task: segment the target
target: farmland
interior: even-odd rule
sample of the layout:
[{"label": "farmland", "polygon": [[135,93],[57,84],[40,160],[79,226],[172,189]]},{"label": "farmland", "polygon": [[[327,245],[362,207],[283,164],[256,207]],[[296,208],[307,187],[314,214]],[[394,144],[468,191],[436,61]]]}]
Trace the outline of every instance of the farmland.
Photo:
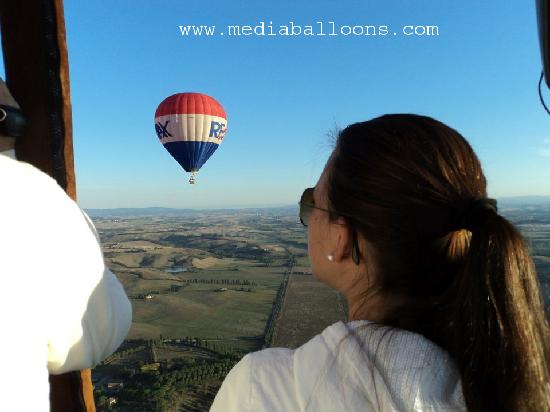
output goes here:
[{"label": "farmland", "polygon": [[115,355],[94,369],[98,409],[135,410],[206,410],[228,370],[246,353],[269,346],[282,308],[285,289],[292,272],[311,279],[306,249],[306,232],[299,222],[295,208],[282,209],[196,212],[186,211],[171,214],[139,210],[126,214],[119,211],[91,213],[101,238],[106,264],[119,278],[132,302],[133,322],[127,340]]}]

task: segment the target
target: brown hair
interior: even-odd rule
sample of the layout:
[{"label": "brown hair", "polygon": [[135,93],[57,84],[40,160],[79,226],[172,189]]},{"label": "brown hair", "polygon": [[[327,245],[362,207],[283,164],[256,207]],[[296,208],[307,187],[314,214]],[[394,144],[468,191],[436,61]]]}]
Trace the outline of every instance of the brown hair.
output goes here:
[{"label": "brown hair", "polygon": [[455,130],[429,117],[406,114],[392,114],[348,126],[339,133],[328,176],[328,200],[333,216],[345,216],[350,226],[372,244],[377,263],[378,291],[405,294],[408,302],[390,313],[384,323],[420,333],[449,352],[460,370],[465,401],[469,410],[534,411],[550,410],[550,385],[547,359],[549,352],[550,336],[533,262],[522,236],[510,222],[497,213],[486,212],[473,228],[466,229],[460,217],[471,207],[472,199],[486,199],[486,181],[478,159],[468,142]]}]

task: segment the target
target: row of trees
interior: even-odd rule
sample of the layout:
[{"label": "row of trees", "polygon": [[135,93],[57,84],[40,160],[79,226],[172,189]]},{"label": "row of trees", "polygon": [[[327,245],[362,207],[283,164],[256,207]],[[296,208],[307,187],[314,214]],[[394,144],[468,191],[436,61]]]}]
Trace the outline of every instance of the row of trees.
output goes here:
[{"label": "row of trees", "polygon": [[278,289],[277,294],[274,300],[271,312],[267,321],[266,326],[264,330],[264,348],[272,346],[271,345],[276,322],[278,319],[283,306],[284,300],[287,290],[289,282],[290,276],[289,274],[286,274]]},{"label": "row of trees", "polygon": [[139,299],[141,300],[146,299],[148,295],[161,295],[179,292],[182,288],[191,284],[212,284],[221,285],[244,286],[257,286],[256,282],[244,279],[199,279],[195,278],[186,280],[185,280],[183,285],[181,284],[172,284],[169,288],[162,290],[153,290],[141,293],[134,295],[129,295],[129,299]]},{"label": "row of trees", "polygon": [[[105,365],[117,360],[123,360],[127,357],[143,351],[148,351],[150,355],[147,357],[152,362],[157,362],[155,348],[172,349],[179,346],[183,347],[186,346],[210,351],[223,356],[240,356],[241,353],[238,347],[223,340],[223,337],[209,338],[204,338],[188,336],[179,338],[165,337],[161,334],[158,339],[139,340],[133,341],[126,341],[132,343],[132,347],[124,346],[104,360],[101,364]],[[142,366],[146,363],[142,362],[138,363],[138,367]]]},{"label": "row of trees", "polygon": [[283,280],[278,289],[276,297],[274,300],[272,310],[266,324],[264,331],[264,348],[271,346],[276,323],[282,310],[290,279],[290,276],[293,272],[293,268],[297,263],[297,259],[293,254],[289,252],[287,261],[288,271],[285,272]]},{"label": "row of trees", "polygon": [[140,346],[136,346],[126,349],[117,351],[102,361],[101,364],[108,364],[116,360],[123,359],[133,354],[137,353],[146,349],[146,345],[138,345]]},{"label": "row of trees", "polygon": [[241,350],[236,346],[228,342],[223,340],[223,338],[208,338],[210,339],[195,337],[190,337],[189,336],[179,339],[161,339],[161,341],[156,343],[155,346],[161,348],[170,348],[174,346],[183,345],[215,352],[222,355],[233,356],[238,356],[242,355]]},{"label": "row of trees", "polygon": [[[168,288],[163,290],[154,290],[148,291],[134,295],[129,295],[129,298],[132,299],[144,300],[149,296],[170,294],[179,292],[182,288],[191,284],[211,284],[222,285],[245,286],[257,286],[256,282],[247,280],[231,279],[189,279],[191,280],[186,280],[184,285],[172,285]],[[241,287],[237,290],[250,292],[253,290],[250,287],[245,289]],[[232,290],[236,290],[236,288]]]},{"label": "row of trees", "polygon": [[190,279],[185,281],[186,283],[205,284],[219,284],[228,285],[249,286],[257,286],[256,282],[248,280],[234,279]]}]

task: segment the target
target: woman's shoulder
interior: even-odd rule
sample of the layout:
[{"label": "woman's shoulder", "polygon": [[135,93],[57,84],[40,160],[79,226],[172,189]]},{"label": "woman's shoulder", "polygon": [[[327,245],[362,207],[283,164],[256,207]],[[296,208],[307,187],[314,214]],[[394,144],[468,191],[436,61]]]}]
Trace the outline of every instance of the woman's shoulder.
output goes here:
[{"label": "woman's shoulder", "polygon": [[336,352],[340,352],[345,348],[345,353],[352,355],[356,354],[367,355],[371,359],[384,359],[385,368],[422,367],[433,365],[441,366],[441,362],[452,363],[450,356],[446,351],[430,340],[420,334],[406,330],[365,320],[358,320],[346,323],[338,322],[326,328],[321,335],[326,342],[330,342],[330,347]]},{"label": "woman's shoulder", "polygon": [[417,333],[365,320],[358,320],[347,322],[339,321],[327,327],[319,334],[315,336],[296,350],[296,355],[301,355],[311,351],[324,351],[328,353],[337,354],[345,353],[349,355],[358,354],[368,354],[370,358],[399,357],[401,362],[414,366],[423,366],[443,360],[451,360],[450,355],[443,349],[425,337]]},{"label": "woman's shoulder", "polygon": [[[363,320],[344,323],[340,321],[327,327],[324,331],[296,350],[294,357],[294,371],[298,391],[304,399],[314,396],[306,403],[324,401],[336,404],[340,402],[349,410],[354,410],[360,405],[369,405],[376,410],[463,410],[463,402],[460,375],[453,361],[447,352],[420,334],[367,321]],[[318,393],[326,393],[328,399],[321,400]]]}]

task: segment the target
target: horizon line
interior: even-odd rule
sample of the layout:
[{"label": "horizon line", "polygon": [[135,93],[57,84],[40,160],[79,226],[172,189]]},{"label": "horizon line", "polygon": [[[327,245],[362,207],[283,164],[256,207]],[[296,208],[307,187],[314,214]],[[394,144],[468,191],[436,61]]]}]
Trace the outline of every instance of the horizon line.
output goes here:
[{"label": "horizon line", "polygon": [[[110,207],[83,207],[84,210],[109,210],[132,209],[138,209],[142,210],[147,209],[187,210],[199,211],[208,210],[234,210],[257,209],[291,208],[297,208],[299,204],[277,204],[273,205],[238,206],[210,207],[180,207],[158,206],[144,206],[136,207],[132,206]],[[495,197],[496,200],[506,202],[512,201],[521,202],[535,201],[550,202],[550,195],[524,195],[520,196],[513,196]]]}]

